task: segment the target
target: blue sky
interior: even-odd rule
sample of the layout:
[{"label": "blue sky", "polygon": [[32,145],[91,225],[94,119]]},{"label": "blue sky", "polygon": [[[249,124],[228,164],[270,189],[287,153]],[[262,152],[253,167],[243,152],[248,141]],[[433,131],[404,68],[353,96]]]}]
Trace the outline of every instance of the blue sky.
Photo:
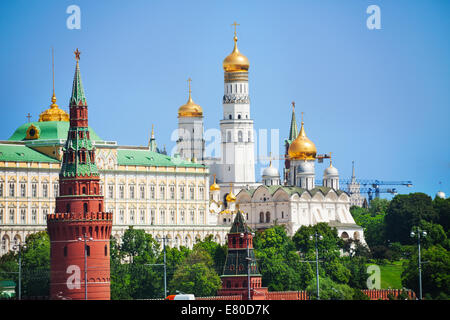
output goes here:
[{"label": "blue sky", "polygon": [[[187,78],[192,77],[193,100],[204,108],[205,128],[218,128],[222,112],[223,80],[222,60],[233,50],[233,22],[238,21],[239,50],[250,59],[250,85],[251,113],[256,129],[280,129],[280,154],[289,129],[292,101],[296,102],[297,120],[304,111],[306,134],[316,145],[319,153],[333,152],[333,165],[339,169],[341,178],[350,178],[353,159],[358,179],[412,180],[413,188],[397,187],[399,193],[424,192],[434,196],[439,189],[450,195],[450,150],[449,146],[450,94],[450,1],[415,1],[350,0],[342,1],[311,0],[279,1],[98,1],[2,1],[0,5],[1,48],[0,53],[0,96],[2,104],[0,119],[0,139],[8,139],[17,127],[27,121],[26,116],[29,111],[36,121],[40,113],[49,107],[52,89],[51,66],[51,46],[55,51],[55,80],[57,103],[67,111],[75,64],[73,52],[77,47],[82,52],[80,66],[89,108],[90,124],[103,139],[116,141],[121,145],[147,145],[151,124],[155,124],[157,144],[171,150],[175,143],[169,139],[177,124],[177,109],[187,101]],[[74,4],[81,8],[81,30],[70,30],[66,27],[67,7]],[[366,25],[368,5],[377,4],[381,10],[381,30],[369,30]],[[322,176],[326,163],[316,165],[317,179]]]}]

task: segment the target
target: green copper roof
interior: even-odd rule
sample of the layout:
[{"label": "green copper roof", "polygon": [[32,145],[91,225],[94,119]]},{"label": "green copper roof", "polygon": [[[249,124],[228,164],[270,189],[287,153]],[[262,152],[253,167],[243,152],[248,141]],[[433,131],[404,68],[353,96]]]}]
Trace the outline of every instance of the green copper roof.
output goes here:
[{"label": "green copper roof", "polygon": [[181,160],[180,158],[172,157],[162,154],[148,150],[122,149],[118,149],[117,152],[118,165],[129,165],[152,166],[169,166],[192,167],[204,167],[204,165],[187,161]]},{"label": "green copper roof", "polygon": [[[20,126],[8,140],[11,141],[32,141],[55,140],[66,140],[67,138],[70,123],[66,121],[47,121],[43,122],[34,122],[26,123]],[[27,129],[32,125],[38,128],[39,132],[39,138],[32,140],[25,140]],[[96,141],[103,141],[94,131],[91,127],[89,127],[90,135],[91,140]]]},{"label": "green copper roof", "polygon": [[69,105],[84,105],[86,106],[87,104],[82,83],[78,60],[77,60],[74,78],[73,83],[72,92],[70,100]]},{"label": "green copper roof", "polygon": [[59,163],[59,161],[52,158],[46,155],[36,151],[24,145],[18,145],[0,144],[0,161],[4,161],[27,162],[42,162],[55,163]]}]

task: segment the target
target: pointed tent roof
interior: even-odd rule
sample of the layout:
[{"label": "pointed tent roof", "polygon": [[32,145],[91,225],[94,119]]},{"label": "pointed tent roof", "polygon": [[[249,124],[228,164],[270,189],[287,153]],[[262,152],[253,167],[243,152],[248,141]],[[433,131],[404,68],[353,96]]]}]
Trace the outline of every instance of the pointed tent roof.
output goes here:
[{"label": "pointed tent roof", "polygon": [[81,79],[81,75],[79,65],[79,56],[81,52],[80,53],[77,48],[75,52],[76,58],[76,66],[74,78],[73,83],[72,92],[69,104],[70,106],[75,105],[82,105],[87,106],[87,104],[83,87]]},{"label": "pointed tent roof", "polygon": [[243,215],[241,210],[238,210],[232,226],[230,230],[229,234],[233,234],[250,232],[250,231],[245,221],[245,219]]},{"label": "pointed tent roof", "polygon": [[288,140],[291,141],[295,140],[297,138],[298,134],[298,129],[296,120],[295,115],[295,102],[292,102],[292,107],[293,107],[292,111],[292,115],[290,127],[289,136]]}]

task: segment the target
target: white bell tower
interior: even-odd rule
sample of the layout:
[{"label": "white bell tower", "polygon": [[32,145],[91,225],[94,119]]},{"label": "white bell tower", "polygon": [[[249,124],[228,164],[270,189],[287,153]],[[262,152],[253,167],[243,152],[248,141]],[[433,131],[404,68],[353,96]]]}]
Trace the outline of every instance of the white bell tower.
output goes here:
[{"label": "white bell tower", "polygon": [[236,188],[254,184],[255,180],[254,142],[253,131],[253,121],[250,115],[250,106],[248,76],[249,60],[239,52],[237,45],[236,26],[236,22],[232,25],[235,27],[234,40],[234,49],[232,53],[225,58],[223,62],[224,74],[223,118],[220,122],[222,159],[218,175],[220,185],[225,184],[233,183]]}]

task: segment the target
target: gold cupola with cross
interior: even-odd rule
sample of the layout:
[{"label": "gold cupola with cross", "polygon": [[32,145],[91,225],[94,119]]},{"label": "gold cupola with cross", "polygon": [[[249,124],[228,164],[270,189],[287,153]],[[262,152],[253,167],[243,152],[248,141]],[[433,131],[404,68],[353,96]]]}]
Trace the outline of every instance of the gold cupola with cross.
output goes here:
[{"label": "gold cupola with cross", "polygon": [[303,116],[303,111],[302,116],[301,127],[300,131],[298,135],[290,145],[288,151],[289,158],[292,160],[315,160],[316,158],[317,150],[315,145],[306,135],[304,127]]},{"label": "gold cupola with cross", "polygon": [[237,45],[237,40],[238,40],[237,36],[236,27],[240,25],[235,22],[231,25],[235,27],[234,34],[234,48],[231,54],[230,54],[224,59],[223,64],[223,68],[225,72],[248,72],[249,68],[249,61],[247,57],[239,52]]},{"label": "gold cupola with cross", "polygon": [[178,117],[203,117],[203,111],[201,106],[194,103],[191,96],[191,78],[189,78],[188,81],[189,91],[189,95],[187,103],[181,106],[178,110]]}]

